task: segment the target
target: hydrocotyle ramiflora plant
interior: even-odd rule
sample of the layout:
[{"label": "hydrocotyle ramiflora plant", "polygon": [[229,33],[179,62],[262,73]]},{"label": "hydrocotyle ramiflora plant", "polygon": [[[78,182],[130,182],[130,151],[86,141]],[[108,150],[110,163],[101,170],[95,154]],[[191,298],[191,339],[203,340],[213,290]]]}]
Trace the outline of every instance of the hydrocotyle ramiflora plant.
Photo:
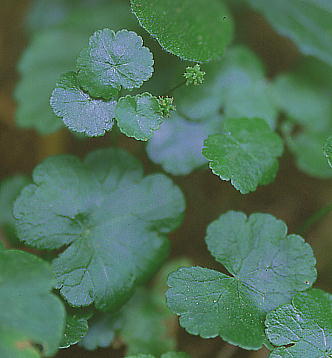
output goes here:
[{"label": "hydrocotyle ramiflora plant", "polygon": [[[42,141],[47,148],[34,153],[32,178],[17,173],[0,181],[0,358],[38,358],[55,356],[58,350],[78,345],[78,350],[121,349],[122,356],[129,358],[194,358],[199,355],[224,355],[215,348],[224,341],[247,350],[270,349],[269,358],[332,358],[332,294],[321,290],[329,284],[318,279],[319,288],[312,288],[317,279],[315,251],[320,272],[330,270],[328,260],[321,262],[319,236],[314,239],[304,231],[332,210],[330,202],[315,213],[297,229],[292,228],[308,209],[294,199],[302,190],[302,182],[322,188],[331,177],[332,93],[331,47],[332,7],[328,0],[231,1],[221,0],[94,0],[59,0],[55,1],[33,0],[25,26],[29,40],[18,66],[19,77],[14,97],[17,103],[16,122],[19,127],[35,129],[39,134],[59,133]],[[274,31],[294,42],[293,47],[279,38],[277,47],[271,40],[262,61],[252,40],[261,29],[260,38]],[[197,245],[206,224],[218,216],[221,208],[224,213],[207,227],[205,242],[215,262],[209,262]],[[190,334],[198,336],[193,346],[177,339],[180,326]],[[294,196],[284,206],[278,202],[288,184]],[[175,255],[192,253],[193,259],[167,260],[172,247]],[[263,27],[250,9],[260,12],[272,27]],[[315,206],[327,193],[316,190],[311,205]],[[308,238],[314,249],[298,234],[288,234],[286,220],[294,231]],[[263,210],[272,211],[284,221],[266,213],[256,213],[260,201]],[[186,215],[187,228],[174,234]],[[266,58],[277,57],[278,67]],[[206,344],[206,350],[198,352],[199,344]],[[288,163],[291,154],[297,169]],[[305,174],[317,179],[306,182]],[[270,201],[270,194],[275,190],[278,194]],[[170,175],[187,177],[169,178],[162,170]],[[63,155],[70,147],[73,154]]]}]

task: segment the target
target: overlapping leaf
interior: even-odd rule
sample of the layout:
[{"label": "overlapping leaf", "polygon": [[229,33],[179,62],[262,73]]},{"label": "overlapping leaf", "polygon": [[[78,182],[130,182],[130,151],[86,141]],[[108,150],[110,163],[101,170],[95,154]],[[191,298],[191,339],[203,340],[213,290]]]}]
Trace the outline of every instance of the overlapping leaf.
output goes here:
[{"label": "overlapping leaf", "polygon": [[144,81],[148,80],[151,76],[153,72],[153,57],[148,48],[144,47],[142,38],[132,31],[123,30],[116,32],[109,29],[103,29],[95,32],[90,38],[88,47],[82,50],[77,60],[77,64],[78,76],[81,86],[89,92],[93,97],[102,97],[106,99],[112,98],[122,87],[128,89],[141,87]]},{"label": "overlapping leaf", "polygon": [[15,203],[14,214],[17,220],[17,230],[19,238],[35,248],[56,249],[68,246],[53,262],[53,267],[57,280],[57,287],[69,303],[74,306],[86,306],[94,303],[98,309],[116,308],[129,298],[136,285],[149,277],[164,259],[168,251],[168,242],[164,234],[177,227],[180,222],[184,208],[184,200],[181,192],[165,175],[155,174],[143,178],[142,167],[132,156],[121,150],[110,149],[96,151],[87,156],[83,163],[75,156],[59,156],[49,158],[34,170],[33,179],[35,183],[25,188]]},{"label": "overlapping leaf", "polygon": [[332,357],[332,295],[321,290],[317,289],[312,289],[294,296],[291,304],[284,305],[269,313],[266,318],[266,334],[272,344],[277,347],[270,353],[270,358],[288,358],[292,357],[311,358]]},{"label": "overlapping leaf", "polygon": [[148,93],[139,94],[141,95],[121,97],[116,107],[116,118],[118,126],[123,133],[130,137],[134,137],[135,139],[147,141],[153,136],[155,130],[157,130],[163,122],[164,119],[160,112],[160,107],[157,98]]},{"label": "overlapping leaf", "polygon": [[51,292],[54,282],[52,273],[49,264],[34,256],[25,252],[13,250],[4,250],[0,248],[0,306],[6,309],[1,309],[0,314],[0,352],[2,358],[10,358],[14,357],[25,358],[40,357],[38,350],[32,346],[35,344],[41,345],[45,356],[52,356],[56,352],[63,334],[65,315],[65,310],[60,300],[55,296]]},{"label": "overlapping leaf", "polygon": [[190,333],[206,338],[221,336],[224,340],[247,349],[259,349],[265,341],[264,328],[265,314],[280,305],[289,302],[291,298],[296,292],[305,290],[311,286],[316,279],[315,260],[311,247],[298,235],[287,235],[287,227],[283,222],[267,214],[253,214],[248,218],[241,212],[228,212],[208,226],[206,240],[209,250],[216,260],[224,265],[232,276],[226,275],[217,271],[199,267],[183,268],[170,275],[168,282],[170,288],[167,293],[167,299],[168,305],[172,311],[180,316],[180,324]]},{"label": "overlapping leaf", "polygon": [[282,139],[276,133],[275,134],[264,120],[256,118],[239,118],[237,119],[228,119],[223,122],[223,134],[218,134],[210,135],[204,144],[203,153],[206,158],[210,161],[209,165],[214,174],[218,175],[223,180],[230,180],[234,187],[244,194],[256,190],[257,186],[267,184],[274,180],[278,167],[277,157],[281,156],[283,149]]},{"label": "overlapping leaf", "polygon": [[147,144],[147,152],[150,159],[154,162],[161,165],[166,172],[175,175],[185,175],[207,163],[207,161],[202,154],[202,150],[204,139],[210,134],[220,132],[222,125],[222,116],[216,115],[199,122],[190,121],[181,117],[177,113],[173,113],[162,125]]},{"label": "overlapping leaf", "polygon": [[52,94],[50,102],[51,105],[55,114],[63,119],[63,121],[68,128],[76,132],[85,134],[89,136],[99,136],[103,135],[112,128],[115,115],[116,102],[115,100],[105,101],[101,99],[92,99],[89,94],[83,91],[80,87],[76,74],[73,72],[68,72],[61,77],[56,86]]},{"label": "overlapping leaf", "polygon": [[55,132],[63,125],[62,121],[55,116],[49,104],[49,99],[56,82],[63,73],[72,70],[76,59],[90,34],[100,28],[111,25],[113,30],[118,30],[125,27],[132,30],[136,29],[135,18],[130,12],[129,6],[124,2],[115,0],[110,4],[106,2],[99,5],[95,5],[92,12],[90,8],[82,8],[78,6],[69,6],[73,11],[68,12],[62,20],[62,24],[51,29],[46,29],[35,34],[19,62],[18,69],[21,77],[15,90],[15,97],[18,105],[16,115],[16,122],[20,127],[36,129],[39,133],[44,134]]},{"label": "overlapping leaf", "polygon": [[262,13],[276,30],[281,34],[293,40],[303,54],[314,56],[332,65],[332,52],[330,44],[330,36],[332,29],[332,6],[330,0],[280,0],[272,2],[263,0],[246,0],[253,8]]},{"label": "overlapping leaf", "polygon": [[190,0],[183,0],[179,2],[176,0],[165,0],[161,1],[147,0],[131,0],[132,9],[139,21],[142,27],[148,31],[151,36],[155,37],[164,49],[184,59],[198,62],[201,61],[207,61],[221,57],[226,46],[230,43],[233,33],[233,22],[229,12],[225,5],[221,1],[213,0],[209,0],[209,6],[202,0],[197,0],[194,2]]}]

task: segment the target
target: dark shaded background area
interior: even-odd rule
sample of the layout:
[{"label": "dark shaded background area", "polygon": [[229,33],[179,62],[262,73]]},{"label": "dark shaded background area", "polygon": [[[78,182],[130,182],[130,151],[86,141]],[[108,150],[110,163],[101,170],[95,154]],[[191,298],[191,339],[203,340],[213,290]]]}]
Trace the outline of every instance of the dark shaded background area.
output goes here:
[{"label": "dark shaded background area", "polygon": [[[201,170],[185,177],[174,177],[175,182],[183,189],[187,200],[187,211],[183,225],[171,235],[172,249],[172,256],[188,256],[195,264],[211,268],[224,269],[216,264],[208,253],[204,241],[206,226],[224,212],[231,209],[244,211],[248,214],[255,212],[266,212],[272,214],[286,222],[290,232],[295,232],[311,214],[331,201],[332,193],[331,181],[311,178],[297,170],[290,155],[286,152],[281,161],[281,166],[276,181],[266,187],[260,187],[254,194],[242,195],[227,182],[222,181],[208,170]],[[2,0],[0,18],[0,141],[0,179],[18,173],[30,173],[34,166],[47,156],[62,153],[72,153],[81,156],[94,148],[111,146],[114,138],[109,135],[99,139],[78,140],[64,129],[52,135],[41,137],[34,131],[16,128],[14,120],[15,103],[11,95],[18,77],[16,70],[17,62],[28,41],[22,24],[29,4],[29,0]],[[281,71],[287,70],[300,56],[292,43],[276,34],[260,16],[246,9],[239,9],[235,15],[237,27],[237,39],[246,42],[265,62],[270,77]],[[318,281],[316,286],[332,292],[332,268],[331,255],[332,245],[330,223],[332,219],[331,213],[310,229],[304,237],[312,245],[318,261]],[[266,351],[250,352],[235,348],[225,343],[219,338],[206,340],[186,334],[181,328],[178,332],[180,350],[187,351],[195,358],[214,357],[218,358],[237,357],[263,358],[267,356]],[[102,349],[92,352],[85,352],[76,346],[58,353],[57,358],[123,357],[123,350]],[[120,135],[117,145],[127,149],[143,161],[147,172],[152,172],[162,170],[147,159],[144,149],[144,144]]]}]

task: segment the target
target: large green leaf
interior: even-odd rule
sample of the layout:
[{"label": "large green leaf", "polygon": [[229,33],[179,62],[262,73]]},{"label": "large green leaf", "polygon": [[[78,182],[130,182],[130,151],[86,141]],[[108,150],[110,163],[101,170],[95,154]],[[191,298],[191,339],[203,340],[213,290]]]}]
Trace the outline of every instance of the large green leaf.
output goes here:
[{"label": "large green leaf", "polygon": [[332,50],[330,44],[331,40],[330,36],[332,31],[332,5],[330,0],[280,0],[276,1],[256,0],[246,0],[252,7],[263,14],[278,32],[294,41],[302,53],[314,56],[332,65]]},{"label": "large green leaf", "polygon": [[237,119],[228,119],[223,122],[223,133],[211,135],[205,140],[203,151],[204,156],[211,162],[209,164],[214,174],[218,175],[223,180],[230,180],[233,186],[243,194],[251,192],[256,190],[257,186],[267,184],[274,180],[278,167],[278,163],[277,158],[283,153],[283,146],[281,138],[275,133],[271,129],[264,120],[256,118],[239,118]]},{"label": "large green leaf", "polygon": [[206,338],[219,336],[230,343],[248,349],[259,349],[265,341],[264,328],[264,320],[266,313],[280,305],[289,302],[291,298],[296,292],[305,290],[311,286],[316,279],[315,260],[311,247],[298,235],[287,235],[287,227],[283,222],[267,214],[252,214],[248,219],[244,213],[230,211],[222,216],[217,220],[209,225],[206,240],[209,250],[216,260],[225,266],[231,276],[212,270],[199,267],[183,268],[170,275],[168,282],[170,288],[167,293],[167,299],[168,305],[172,311],[180,316],[180,324],[190,333]]},{"label": "large green leaf", "polygon": [[270,355],[270,358],[289,358],[293,357],[306,358],[320,358],[332,356],[332,295],[319,289],[312,289],[294,296],[291,304],[284,305],[269,313],[266,318],[266,334],[271,343],[276,347]]},{"label": "large green leaf", "polygon": [[154,162],[161,165],[166,172],[175,175],[185,175],[202,166],[208,162],[202,155],[202,149],[204,140],[208,135],[221,131],[223,118],[219,115],[215,115],[199,122],[190,121],[181,117],[177,113],[173,113],[162,125],[147,144],[147,152],[150,159]]},{"label": "large green leaf", "polygon": [[144,178],[141,165],[137,160],[126,152],[114,149],[105,149],[90,153],[83,162],[73,156],[59,156],[48,158],[34,170],[33,177],[34,183],[24,189],[15,204],[14,213],[17,220],[17,232],[20,239],[34,247],[48,249],[56,249],[68,246],[53,262],[53,267],[57,280],[57,286],[61,293],[72,306],[86,306],[94,303],[98,309],[112,309],[117,307],[130,297],[136,285],[149,277],[164,259],[168,252],[168,241],[165,234],[178,226],[181,220],[184,209],[184,199],[180,190],[166,176],[159,174],[150,175]]},{"label": "large green leaf", "polygon": [[103,29],[95,32],[90,38],[88,47],[82,50],[77,60],[77,64],[78,76],[81,86],[89,92],[93,97],[101,97],[108,99],[116,95],[118,90],[122,88],[131,89],[141,87],[144,81],[146,81],[152,76],[153,70],[153,57],[148,48],[144,47],[142,38],[134,32],[126,30],[115,32],[109,29]]},{"label": "large green leaf", "polygon": [[105,132],[111,130],[113,125],[113,120],[115,116],[116,100],[105,101],[101,99],[92,99],[89,94],[85,92],[80,88],[77,77],[75,72],[69,72],[61,76],[52,94],[50,101],[51,106],[55,114],[60,117],[68,128],[76,132],[85,134],[88,136],[100,136],[105,134]]},{"label": "large green leaf", "polygon": [[22,251],[0,249],[0,308],[0,352],[2,358],[31,358],[39,357],[38,350],[33,347],[33,344],[38,344],[43,347],[43,351],[46,356],[52,356],[56,352],[63,335],[65,316],[65,310],[60,300],[51,293],[54,282],[53,276],[49,264],[34,256]]},{"label": "large green leaf", "polygon": [[161,1],[153,0],[131,0],[132,9],[139,21],[141,26],[147,30],[160,44],[164,49],[184,59],[194,61],[207,61],[221,57],[226,46],[230,43],[233,33],[233,22],[229,12],[225,5],[221,1],[215,0],[209,0],[209,6],[206,6],[205,0],[181,0],[181,2],[174,0],[165,0]]}]

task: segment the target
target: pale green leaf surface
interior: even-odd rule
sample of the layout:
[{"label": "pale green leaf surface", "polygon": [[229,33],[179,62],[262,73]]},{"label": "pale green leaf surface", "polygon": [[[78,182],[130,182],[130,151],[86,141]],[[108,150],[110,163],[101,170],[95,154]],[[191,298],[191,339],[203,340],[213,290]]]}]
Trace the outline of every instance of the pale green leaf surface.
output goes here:
[{"label": "pale green leaf surface", "polygon": [[215,115],[199,122],[186,120],[174,112],[162,125],[147,144],[147,153],[150,159],[155,163],[161,165],[166,172],[175,175],[186,175],[207,163],[207,161],[202,154],[202,149],[204,140],[208,135],[221,131],[223,119],[221,115]]},{"label": "pale green leaf surface", "polygon": [[175,93],[177,109],[184,114],[192,119],[199,120],[208,116],[216,113],[222,108],[226,117],[256,117],[265,119],[273,128],[277,117],[277,109],[270,91],[270,86],[265,77],[265,72],[262,63],[254,53],[244,46],[236,46],[229,49],[221,61],[207,65],[203,68],[206,73],[206,77],[203,85],[195,87],[184,87],[179,89]]},{"label": "pale green leaf surface", "polygon": [[93,97],[101,97],[108,99],[114,96],[121,87],[128,89],[138,88],[142,86],[143,82],[148,80],[152,76],[153,70],[153,56],[149,49],[143,46],[143,39],[134,32],[126,30],[115,32],[109,29],[104,29],[96,32],[90,37],[89,46],[82,50],[77,60],[77,68],[80,85],[90,93]]},{"label": "pale green leaf surface", "polygon": [[161,1],[149,0],[131,0],[132,10],[138,19],[141,26],[148,31],[151,36],[157,39],[161,46],[166,50],[183,59],[197,62],[210,60],[219,58],[223,55],[225,47],[231,42],[233,35],[233,21],[229,12],[225,5],[221,2],[217,0],[209,0],[209,6],[206,6],[205,0],[197,0],[194,2],[190,0],[183,0],[180,2],[176,0],[165,0]]},{"label": "pale green leaf surface", "polygon": [[266,318],[266,334],[272,344],[277,347],[270,353],[270,358],[291,358],[295,357],[302,358],[320,358],[332,356],[332,295],[319,289],[311,289],[294,297],[291,304],[284,305],[269,313]]},{"label": "pale green leaf surface", "polygon": [[157,98],[148,93],[144,93],[139,95],[133,96],[128,95],[125,97],[120,98],[116,106],[115,115],[118,126],[123,133],[130,137],[133,137],[138,140],[148,141],[163,122],[164,120],[160,112],[160,107]]},{"label": "pale green leaf surface", "polygon": [[167,254],[169,244],[164,234],[176,228],[180,224],[184,207],[184,199],[180,190],[164,175],[156,174],[143,177],[142,168],[139,162],[125,151],[113,149],[105,149],[90,153],[83,163],[75,156],[59,156],[48,158],[35,169],[33,175],[34,184],[26,187],[15,203],[14,214],[17,220],[17,232],[20,239],[34,247],[48,249],[55,249],[68,246],[53,262],[53,267],[57,280],[57,287],[68,302],[73,306],[86,306],[94,303],[98,309],[114,309],[125,302],[130,296],[135,286],[145,280],[156,270]]},{"label": "pale green leaf surface", "polygon": [[246,0],[252,7],[264,15],[278,33],[291,39],[295,43],[302,53],[316,57],[331,65],[332,65],[332,51],[331,47],[332,23],[332,6],[330,0],[280,0],[276,1],[256,0]]},{"label": "pale green leaf surface", "polygon": [[168,305],[173,312],[180,316],[180,323],[189,333],[206,338],[219,336],[230,343],[248,349],[259,349],[265,341],[264,328],[264,320],[266,313],[280,305],[289,302],[291,298],[296,292],[305,290],[311,286],[316,279],[315,260],[311,247],[298,235],[287,235],[287,227],[283,222],[267,214],[252,214],[248,219],[244,213],[230,211],[209,225],[207,232],[206,240],[209,250],[218,262],[222,263],[232,276],[201,267],[182,268],[169,276],[167,298]]},{"label": "pale green leaf surface", "polygon": [[69,129],[79,133],[83,133],[89,136],[100,136],[105,134],[105,132],[111,130],[113,125],[115,115],[116,101],[113,100],[107,101],[100,99],[92,99],[89,94],[85,92],[80,88],[76,74],[73,72],[69,72],[61,76],[61,77],[52,93],[50,101],[51,106],[54,112],[57,116],[61,117],[64,123]]},{"label": "pale green leaf surface", "polygon": [[271,182],[275,178],[278,167],[278,163],[277,158],[283,153],[283,146],[281,138],[275,133],[271,129],[264,120],[256,118],[239,118],[237,119],[228,119],[224,121],[223,133],[211,135],[205,140],[203,151],[203,155],[210,161],[209,165],[214,174],[218,175],[223,180],[230,180],[233,186],[243,194],[255,191],[259,185],[264,185]]},{"label": "pale green leaf surface", "polygon": [[[0,307],[6,307],[0,311],[0,331],[6,334],[0,334],[0,350],[2,358],[23,357],[21,358],[40,357],[36,350],[32,348],[32,344],[39,344],[43,347],[43,351],[46,356],[52,356],[56,352],[63,334],[65,315],[65,310],[60,300],[56,296],[51,293],[53,287],[54,281],[50,265],[33,255],[22,251],[10,250],[0,250]],[[23,349],[19,352],[19,347]]]}]

